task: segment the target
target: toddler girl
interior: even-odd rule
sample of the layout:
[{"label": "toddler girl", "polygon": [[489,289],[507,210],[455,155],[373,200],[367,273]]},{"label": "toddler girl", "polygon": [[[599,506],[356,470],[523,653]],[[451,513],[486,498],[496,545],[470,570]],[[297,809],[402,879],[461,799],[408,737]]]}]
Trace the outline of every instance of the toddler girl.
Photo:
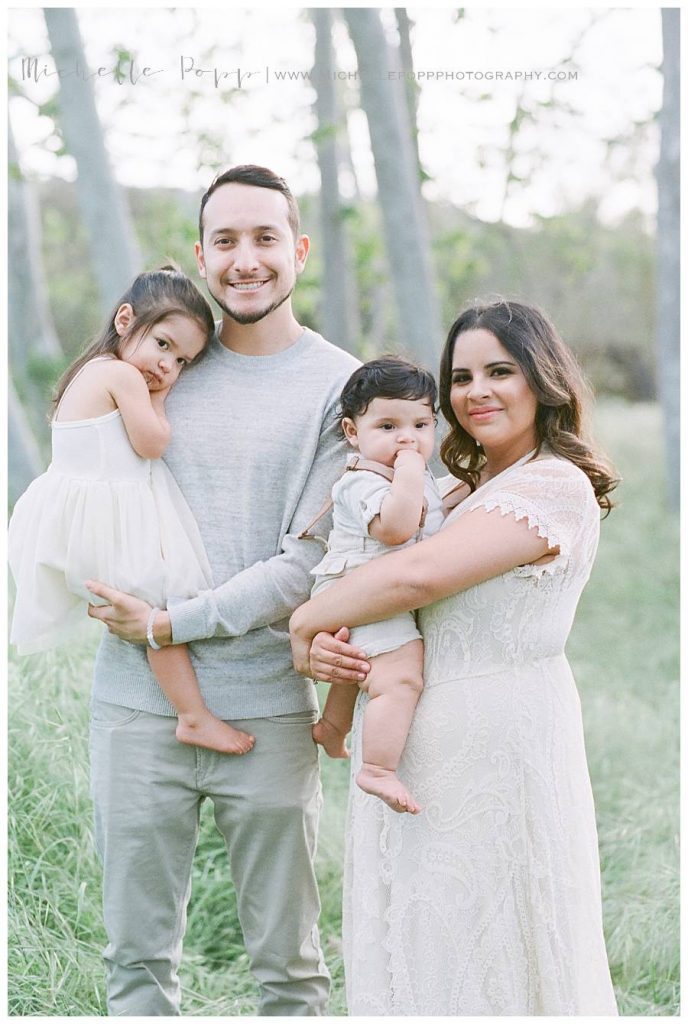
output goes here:
[{"label": "toddler girl", "polygon": [[[183,367],[201,356],[215,330],[211,308],[192,282],[173,266],[140,274],[122,297],[103,332],[67,370],[56,387],[52,425],[52,462],[45,474],[34,480],[16,504],[9,526],[9,559],[17,590],[10,638],[22,655],[45,650],[65,641],[86,612],[85,603],[94,600],[83,584],[96,578],[163,608],[170,597],[190,597],[213,586],[211,572],[196,523],[171,473],[160,458],[170,439],[170,427],[164,412],[165,399]],[[178,714],[177,739],[233,755],[247,753],[255,739],[213,716],[205,705],[186,646],[157,647],[149,627],[148,660],[158,682]]]},{"label": "toddler girl", "polygon": [[[444,516],[441,497],[427,465],[434,449],[436,386],[432,375],[402,358],[386,356],[358,367],[341,394],[342,430],[358,455],[332,490],[333,524],[326,557],[312,570],[316,577],[313,595],[350,570],[389,551],[404,547],[440,529]],[[362,649],[375,664],[363,721],[363,765],[355,780],[363,790],[377,796],[399,812],[416,813],[421,809],[395,774],[422,687],[423,643],[413,613],[403,613],[394,618],[353,629],[348,642]],[[357,692],[353,686],[331,686],[321,720],[314,726],[313,737],[333,757],[348,757],[344,739],[350,729]]]}]

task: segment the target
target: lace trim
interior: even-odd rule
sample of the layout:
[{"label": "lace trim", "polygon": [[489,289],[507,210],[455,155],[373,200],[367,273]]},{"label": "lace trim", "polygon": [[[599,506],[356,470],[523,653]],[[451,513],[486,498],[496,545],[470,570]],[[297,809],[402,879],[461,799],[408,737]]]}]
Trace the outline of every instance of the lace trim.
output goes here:
[{"label": "lace trim", "polygon": [[511,572],[515,575],[525,577],[532,576],[540,578],[546,575],[552,575],[562,572],[567,566],[570,554],[569,546],[563,541],[561,535],[547,518],[533,509],[528,509],[515,500],[503,495],[490,497],[486,496],[465,512],[469,513],[483,507],[488,513],[498,508],[502,517],[512,515],[517,522],[526,518],[530,529],[536,528],[540,538],[548,540],[549,548],[559,547],[559,554],[548,562],[537,564],[531,563],[515,567]]}]

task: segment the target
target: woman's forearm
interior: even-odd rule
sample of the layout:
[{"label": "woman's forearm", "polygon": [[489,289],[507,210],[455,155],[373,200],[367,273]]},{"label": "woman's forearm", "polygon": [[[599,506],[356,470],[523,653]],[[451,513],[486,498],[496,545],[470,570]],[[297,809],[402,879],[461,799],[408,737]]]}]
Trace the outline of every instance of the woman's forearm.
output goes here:
[{"label": "woman's forearm", "polygon": [[334,632],[342,626],[352,627],[384,619],[399,613],[420,608],[519,566],[556,553],[525,518],[517,522],[512,516],[502,517],[500,513],[479,509],[468,514],[433,537],[398,552],[387,554],[354,570],[296,610],[290,623],[295,634],[308,642],[320,631]]},{"label": "woman's forearm", "polygon": [[358,568],[318,594],[295,611],[289,626],[295,634],[309,640],[320,631],[335,633],[342,625],[352,627],[386,618],[404,611],[410,611],[428,602],[423,583],[423,560],[416,547],[384,556]]}]

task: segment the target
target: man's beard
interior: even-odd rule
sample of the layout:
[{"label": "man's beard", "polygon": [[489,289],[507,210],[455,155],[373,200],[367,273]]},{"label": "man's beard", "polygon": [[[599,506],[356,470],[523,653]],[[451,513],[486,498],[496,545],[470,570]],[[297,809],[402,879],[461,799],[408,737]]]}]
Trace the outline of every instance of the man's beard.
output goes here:
[{"label": "man's beard", "polygon": [[278,299],[264,309],[250,313],[240,314],[230,309],[228,305],[209,288],[209,292],[212,297],[226,315],[235,322],[241,325],[247,325],[257,323],[282,305],[292,295],[294,288],[293,284],[291,288],[283,297]]}]

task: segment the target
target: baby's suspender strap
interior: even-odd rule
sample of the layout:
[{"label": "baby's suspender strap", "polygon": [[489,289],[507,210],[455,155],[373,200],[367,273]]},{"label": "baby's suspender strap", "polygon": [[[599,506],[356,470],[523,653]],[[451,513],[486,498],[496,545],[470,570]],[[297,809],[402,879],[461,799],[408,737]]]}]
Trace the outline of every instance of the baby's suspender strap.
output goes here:
[{"label": "baby's suspender strap", "polygon": [[[393,470],[383,465],[371,460],[363,460],[358,456],[354,456],[351,461],[346,467],[344,472],[357,469],[363,469],[380,474],[390,481],[393,481]],[[333,508],[333,502],[330,496],[323,504],[321,508],[315,516],[301,532],[298,536],[298,539],[308,539],[325,540],[311,533],[313,527]]]},{"label": "baby's suspender strap", "polygon": [[332,509],[333,505],[331,496],[324,503],[316,515],[302,531],[298,535],[298,539],[312,539],[322,541],[326,543],[323,538],[318,537],[310,532],[315,525]]},{"label": "baby's suspender strap", "polygon": [[[390,467],[384,465],[372,460],[365,460],[356,455],[347,466],[347,470],[365,470],[376,473],[391,482],[394,480],[394,470]],[[422,530],[425,524],[428,508],[428,499],[424,497],[419,523],[419,530]]]},{"label": "baby's suspender strap", "polygon": [[[346,467],[345,472],[359,470],[372,472],[382,476],[390,482],[394,480],[394,469],[372,460],[361,459],[360,456],[355,456]],[[312,528],[333,508],[333,502],[331,496],[325,502],[316,515],[298,535],[298,539],[307,539],[324,540],[311,532]],[[425,523],[428,507],[428,500],[424,496],[419,526],[421,530]]]},{"label": "baby's suspender strap", "polygon": [[372,460],[363,459],[359,456],[354,456],[347,465],[345,471],[353,471],[360,470],[372,472],[382,476],[390,482],[394,480],[394,470],[390,467]]},{"label": "baby's suspender strap", "polygon": [[428,503],[427,498],[424,497],[423,501],[423,505],[419,522],[419,530],[422,530],[425,524],[426,519],[428,510]]}]

